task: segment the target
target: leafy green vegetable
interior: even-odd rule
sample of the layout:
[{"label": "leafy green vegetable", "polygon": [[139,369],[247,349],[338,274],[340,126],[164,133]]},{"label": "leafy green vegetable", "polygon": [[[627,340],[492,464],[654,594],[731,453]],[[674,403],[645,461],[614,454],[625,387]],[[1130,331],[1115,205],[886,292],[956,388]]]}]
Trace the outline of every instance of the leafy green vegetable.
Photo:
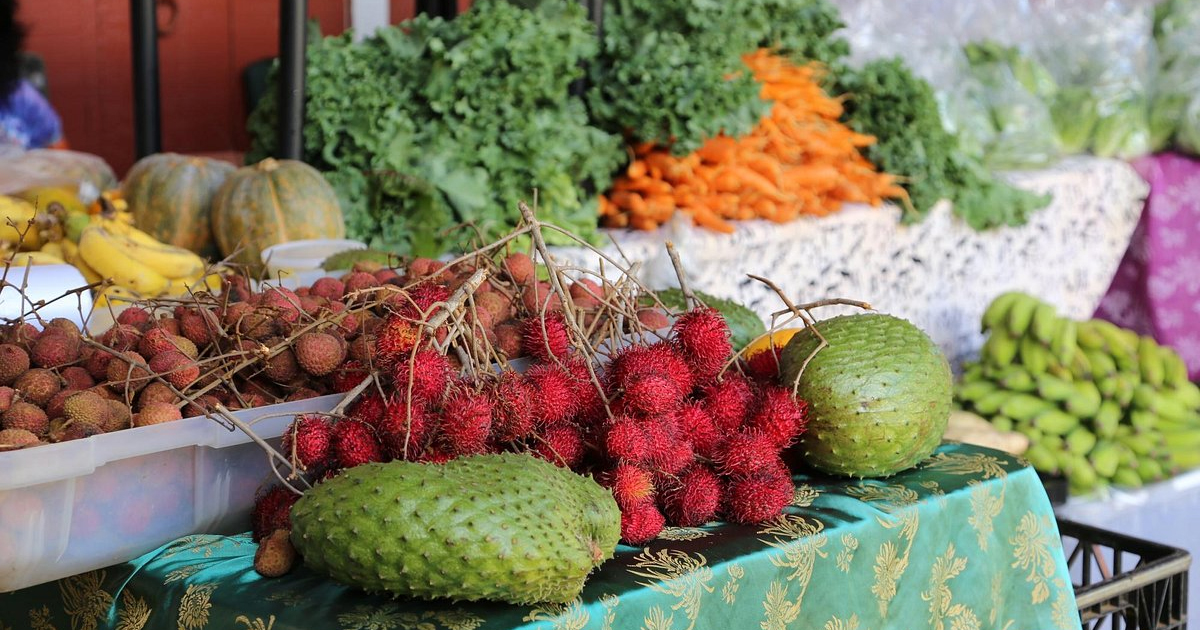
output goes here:
[{"label": "leafy green vegetable", "polygon": [[1080,86],[1066,86],[1059,90],[1051,104],[1050,113],[1063,151],[1070,154],[1082,153],[1088,149],[1094,129],[1099,118],[1098,103],[1090,88]]},{"label": "leafy green vegetable", "polygon": [[1145,97],[1136,96],[1119,103],[1113,112],[1099,119],[1093,134],[1092,147],[1093,154],[1103,157],[1116,157],[1127,159],[1143,155],[1149,152],[1150,140],[1149,114]]},{"label": "leafy green vegetable", "polygon": [[[533,189],[537,188],[539,216],[586,237],[595,236],[595,207],[588,190],[605,188],[624,155],[619,137],[590,126],[583,101],[570,95],[570,84],[584,75],[582,66],[597,53],[597,41],[581,6],[568,0],[544,0],[529,10],[501,0],[478,0],[467,13],[449,21],[421,16],[354,44],[349,33],[312,42],[308,48],[304,159],[326,173],[343,203],[349,236],[401,254],[434,255],[460,245],[476,231],[451,229],[457,223],[471,223],[481,237],[491,239],[511,229],[519,220],[517,201],[533,201]],[[253,143],[248,162],[273,153],[278,106],[272,88],[248,121]]]},{"label": "leafy green vegetable", "polygon": [[837,79],[836,92],[847,95],[844,118],[855,131],[875,136],[878,142],[865,150],[868,159],[886,172],[904,177],[910,203],[904,218],[909,222],[921,220],[940,199],[948,199],[954,203],[954,211],[975,229],[1023,224],[1031,213],[1048,205],[1049,197],[1032,194],[995,179],[978,161],[962,153],[957,140],[943,125],[933,90],[929,84],[917,77],[898,59],[869,62],[859,71],[842,73]]},{"label": "leafy green vegetable", "polygon": [[746,0],[732,3],[719,0],[611,0],[605,4],[604,33],[600,55],[591,67],[588,105],[595,124],[613,133],[627,134],[635,140],[671,146],[676,153],[685,154],[698,148],[704,141],[720,133],[741,135],[749,131],[770,108],[759,97],[759,88],[741,62],[741,55],[767,45],[798,60],[815,60],[832,66],[849,52],[846,42],[831,35],[843,26],[836,9],[825,0]]}]

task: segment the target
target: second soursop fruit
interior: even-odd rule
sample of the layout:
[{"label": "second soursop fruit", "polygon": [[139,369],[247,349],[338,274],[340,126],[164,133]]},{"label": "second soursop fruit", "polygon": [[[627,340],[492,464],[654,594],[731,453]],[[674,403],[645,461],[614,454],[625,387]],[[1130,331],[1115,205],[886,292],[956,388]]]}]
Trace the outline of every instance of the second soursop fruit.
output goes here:
[{"label": "second soursop fruit", "polygon": [[[909,468],[930,455],[940,442],[946,428],[952,402],[952,375],[944,354],[924,332],[905,320],[882,314],[869,313],[835,317],[815,324],[829,345],[820,350],[804,370],[799,383],[798,395],[809,403],[809,424],[799,446],[807,463],[824,472],[855,477],[886,477]],[[790,339],[781,356],[781,372],[785,383],[792,383],[807,357],[816,349],[820,340],[807,328]]]},{"label": "second soursop fruit", "polygon": [[464,456],[441,465],[397,461],[357,466],[311,488],[292,509],[292,540],[307,565],[345,584],[368,590],[428,599],[493,600],[522,604],[570,601],[580,594],[588,573],[612,556],[620,535],[620,513],[611,493],[592,480],[526,454]]}]

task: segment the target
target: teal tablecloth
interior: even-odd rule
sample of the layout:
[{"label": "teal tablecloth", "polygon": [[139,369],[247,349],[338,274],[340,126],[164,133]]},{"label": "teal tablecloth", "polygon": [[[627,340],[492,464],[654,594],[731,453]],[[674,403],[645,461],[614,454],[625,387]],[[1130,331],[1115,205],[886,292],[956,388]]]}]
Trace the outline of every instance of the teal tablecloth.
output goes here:
[{"label": "teal tablecloth", "polygon": [[948,443],[918,468],[887,480],[846,481],[797,474],[794,501],[783,517],[754,527],[714,524],[700,528],[672,528],[644,548],[620,547],[616,556],[591,577],[581,598],[567,605],[533,607],[388,599],[345,588],[301,567],[280,579],[262,579],[251,569],[255,546],[247,536],[188,536],[128,563],[0,596],[0,630],[96,630],[104,627],[125,630],[472,630],[514,629],[577,630],[698,630],[810,628],[820,630],[919,630],[1039,630],[1079,628],[1079,617],[1054,515],[1036,474],[1021,461],[998,452]]}]

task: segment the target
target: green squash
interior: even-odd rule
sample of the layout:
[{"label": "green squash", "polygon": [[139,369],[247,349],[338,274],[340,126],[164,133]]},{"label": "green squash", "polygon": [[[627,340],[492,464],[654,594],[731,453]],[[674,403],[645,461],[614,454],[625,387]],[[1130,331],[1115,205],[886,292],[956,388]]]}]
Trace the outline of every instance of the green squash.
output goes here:
[{"label": "green squash", "polygon": [[160,153],[141,158],[128,172],[122,185],[122,193],[134,217],[135,226],[162,242],[207,255],[216,253],[211,224],[213,198],[225,180],[235,169],[234,164],[197,156],[189,156],[172,153]]}]

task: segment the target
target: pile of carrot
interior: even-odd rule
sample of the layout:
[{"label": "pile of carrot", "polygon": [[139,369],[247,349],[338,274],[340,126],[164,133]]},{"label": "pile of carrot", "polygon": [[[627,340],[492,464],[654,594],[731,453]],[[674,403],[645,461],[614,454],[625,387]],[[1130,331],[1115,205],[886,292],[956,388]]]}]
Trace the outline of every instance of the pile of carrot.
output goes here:
[{"label": "pile of carrot", "polygon": [[677,209],[691,215],[695,224],[723,232],[734,231],[729,220],[762,219],[785,223],[804,215],[824,216],[840,209],[844,202],[878,205],[885,199],[905,197],[906,193],[891,175],[879,172],[858,151],[874,143],[876,138],[854,132],[839,121],[843,109],[839,100],[826,95],[819,82],[821,69],[813,65],[798,66],[764,49],[742,57],[761,86],[761,98],[774,102],[770,113],[747,135],[737,139],[721,135],[708,141],[698,151],[683,157],[673,156],[667,149],[652,145],[635,146],[635,158],[607,194],[600,197],[600,212],[604,226],[652,229],[667,221]]}]

